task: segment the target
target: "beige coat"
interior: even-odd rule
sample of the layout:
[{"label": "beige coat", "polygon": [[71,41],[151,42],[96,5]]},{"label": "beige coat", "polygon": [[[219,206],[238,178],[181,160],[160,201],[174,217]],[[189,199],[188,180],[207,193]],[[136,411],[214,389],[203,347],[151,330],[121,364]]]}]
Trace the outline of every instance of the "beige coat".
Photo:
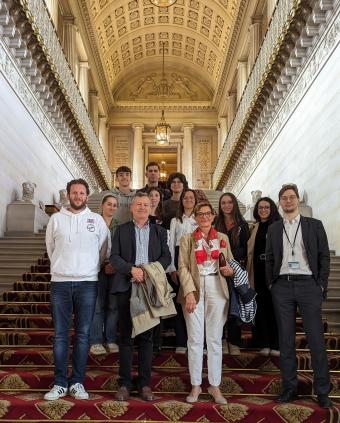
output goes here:
[{"label": "beige coat", "polygon": [[248,240],[247,245],[247,269],[249,282],[250,286],[254,289],[254,254],[255,240],[259,225],[259,222],[257,222],[252,230],[250,237]]},{"label": "beige coat", "polygon": [[[180,241],[179,258],[178,273],[179,271],[180,286],[177,299],[178,303],[185,304],[185,297],[188,293],[193,292],[197,303],[199,302],[200,296],[200,277],[195,255],[195,242],[191,234],[185,234]],[[229,240],[225,234],[218,232],[217,235],[219,241],[224,240],[226,243],[226,248],[220,248],[220,251],[225,254],[226,259],[232,259],[233,257],[230,248]],[[227,299],[229,298],[228,285],[224,276],[222,276],[219,271],[218,273],[223,290]]]}]

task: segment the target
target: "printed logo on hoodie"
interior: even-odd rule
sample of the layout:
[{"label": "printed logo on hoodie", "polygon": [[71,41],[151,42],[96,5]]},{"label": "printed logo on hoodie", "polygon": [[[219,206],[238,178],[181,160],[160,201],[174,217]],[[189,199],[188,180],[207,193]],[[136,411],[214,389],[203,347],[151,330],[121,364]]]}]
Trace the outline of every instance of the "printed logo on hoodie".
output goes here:
[{"label": "printed logo on hoodie", "polygon": [[90,232],[94,232],[95,230],[94,219],[88,218],[87,221],[87,230]]}]

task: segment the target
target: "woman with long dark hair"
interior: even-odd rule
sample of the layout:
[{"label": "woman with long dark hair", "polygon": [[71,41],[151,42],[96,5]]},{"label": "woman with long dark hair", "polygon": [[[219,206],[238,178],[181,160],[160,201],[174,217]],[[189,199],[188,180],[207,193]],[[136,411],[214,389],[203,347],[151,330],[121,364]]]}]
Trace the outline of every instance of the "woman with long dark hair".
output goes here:
[{"label": "woman with long dark hair", "polygon": [[149,216],[149,222],[152,223],[162,224],[163,220],[163,198],[161,190],[157,187],[150,187],[147,191],[149,197],[151,202],[151,212]]},{"label": "woman with long dark hair", "polygon": [[[197,223],[194,214],[194,208],[197,203],[196,191],[186,188],[182,193],[179,206],[176,217],[172,218],[170,225],[169,247],[172,259],[171,265],[167,269],[171,276],[171,282],[175,292],[178,292],[180,282],[178,276],[178,260],[180,240],[184,234],[191,233],[196,229]],[[175,323],[176,343],[176,353],[186,353],[187,349],[187,337],[185,321],[183,315],[182,307],[178,304],[176,304],[177,314],[174,318]]]},{"label": "woman with long dark hair", "polygon": [[253,328],[253,337],[252,344],[256,347],[261,348],[260,353],[264,355],[270,355],[279,356],[278,331],[272,301],[271,294],[266,284],[265,269],[265,255],[266,239],[268,228],[273,222],[281,219],[278,209],[273,200],[268,197],[262,197],[256,203],[254,207],[253,215],[256,222],[248,241],[247,268],[250,285],[257,291],[257,311],[255,319],[255,325]]},{"label": "woman with long dark hair", "polygon": [[[215,223],[216,230],[227,235],[229,239],[231,250],[235,260],[243,266],[246,266],[247,254],[247,243],[250,233],[248,224],[243,217],[240,211],[237,199],[235,195],[229,192],[222,194],[219,200],[219,208],[217,217]],[[237,303],[236,294],[232,285],[230,283],[230,305],[229,316],[227,324],[227,338],[230,355],[240,355],[241,337],[241,322],[237,314]]]}]

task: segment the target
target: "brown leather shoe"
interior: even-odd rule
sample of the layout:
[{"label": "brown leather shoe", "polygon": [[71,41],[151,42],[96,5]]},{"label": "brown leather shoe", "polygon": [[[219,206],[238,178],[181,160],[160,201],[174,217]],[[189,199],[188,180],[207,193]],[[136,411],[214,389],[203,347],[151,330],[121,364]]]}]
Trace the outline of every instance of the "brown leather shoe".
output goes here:
[{"label": "brown leather shoe", "polygon": [[153,393],[152,392],[151,388],[149,386],[145,386],[141,388],[139,392],[141,398],[145,401],[153,401],[155,398]]},{"label": "brown leather shoe", "polygon": [[115,399],[118,401],[128,401],[130,396],[129,390],[125,386],[121,386],[118,390],[115,395]]}]

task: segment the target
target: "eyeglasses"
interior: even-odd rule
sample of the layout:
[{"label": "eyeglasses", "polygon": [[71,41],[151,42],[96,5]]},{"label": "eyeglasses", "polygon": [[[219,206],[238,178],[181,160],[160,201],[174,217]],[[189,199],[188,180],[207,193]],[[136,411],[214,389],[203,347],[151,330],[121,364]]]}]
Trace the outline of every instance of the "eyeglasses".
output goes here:
[{"label": "eyeglasses", "polygon": [[270,206],[258,206],[258,210],[269,210],[270,208]]},{"label": "eyeglasses", "polygon": [[214,214],[211,212],[197,212],[196,215],[198,217],[210,217]]}]

